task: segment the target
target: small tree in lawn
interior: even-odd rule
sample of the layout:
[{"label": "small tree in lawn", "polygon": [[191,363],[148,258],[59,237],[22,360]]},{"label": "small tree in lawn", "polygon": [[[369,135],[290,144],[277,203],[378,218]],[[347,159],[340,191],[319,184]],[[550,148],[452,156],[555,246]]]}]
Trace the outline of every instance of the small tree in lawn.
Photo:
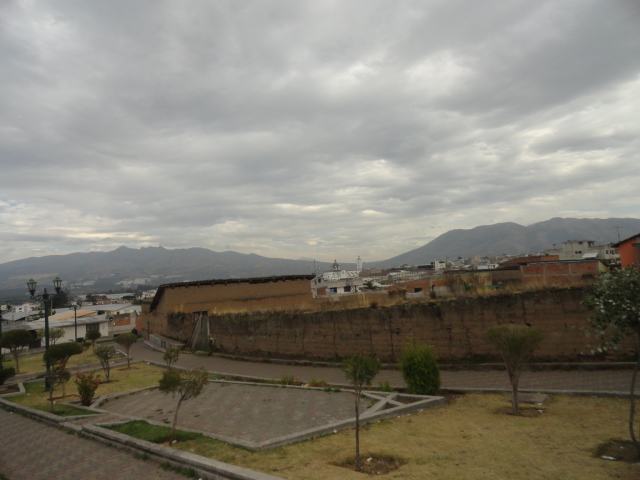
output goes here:
[{"label": "small tree in lawn", "polygon": [[377,358],[367,357],[357,354],[352,357],[344,361],[342,369],[350,384],[354,386],[355,402],[355,417],[356,421],[355,426],[355,447],[356,451],[355,458],[355,470],[359,472],[361,469],[359,435],[360,426],[359,423],[359,404],[361,393],[365,387],[370,386],[374,378],[380,370],[380,362]]},{"label": "small tree in lawn", "polygon": [[195,369],[182,371],[177,369],[169,369],[165,370],[159,383],[159,390],[165,393],[178,394],[178,403],[175,409],[174,417],[169,440],[171,444],[175,439],[175,432],[179,409],[182,402],[198,396],[208,382],[208,374],[202,367]]},{"label": "small tree in lawn", "polygon": [[[65,368],[61,365],[53,365],[48,374],[49,392],[50,411],[53,413],[54,411],[54,398],[53,396],[55,388],[59,384],[64,386],[70,378],[70,372]],[[63,398],[65,395],[63,390],[63,392]]]},{"label": "small tree in lawn", "polygon": [[99,360],[102,366],[106,379],[106,383],[110,382],[111,359],[117,355],[117,350],[115,346],[110,344],[105,345],[99,345],[96,347],[94,347],[94,354]]},{"label": "small tree in lawn", "polygon": [[[51,345],[55,345],[57,341],[65,335],[65,330],[61,327],[55,327],[49,329],[49,337]],[[45,337],[45,329],[43,328],[38,330],[37,331],[37,338],[42,341]]]},{"label": "small tree in lawn", "polygon": [[28,330],[22,329],[17,329],[4,332],[0,338],[0,348],[9,349],[14,358],[16,374],[20,373],[19,368],[19,356],[22,351],[32,343],[33,339],[32,335]]},{"label": "small tree in lawn", "polygon": [[595,313],[589,317],[588,337],[593,333],[600,343],[592,352],[596,349],[600,352],[618,348],[620,343],[626,338],[633,339],[636,359],[636,363],[632,376],[630,389],[629,431],[633,443],[640,454],[640,444],[634,431],[635,401],[635,385],[640,364],[640,268],[632,266],[618,270],[613,270],[600,276],[598,281],[591,293],[585,296],[583,304]]},{"label": "small tree in lawn", "polygon": [[494,347],[502,355],[507,371],[512,390],[512,399],[513,411],[515,415],[520,415],[520,411],[518,397],[518,385],[521,374],[525,365],[533,355],[534,351],[542,341],[542,335],[539,331],[524,325],[504,324],[488,328],[484,333],[483,339]]},{"label": "small tree in lawn", "polygon": [[178,361],[180,354],[180,350],[179,350],[175,348],[170,348],[166,350],[165,351],[163,355],[163,360],[167,365],[167,369],[171,369],[174,364]]},{"label": "small tree in lawn", "polygon": [[[60,370],[55,374],[59,377],[54,380],[59,380],[63,377],[62,372],[66,370],[66,366],[71,356],[83,353],[83,349],[81,345],[77,343],[70,342],[51,346],[43,355],[43,359],[49,361],[54,369],[58,368]],[[66,398],[66,381],[71,377],[69,377],[63,382],[59,382],[62,386],[63,392],[62,396]],[[54,387],[52,382],[51,387],[51,391]]]},{"label": "small tree in lawn", "polygon": [[95,350],[95,343],[101,336],[101,334],[99,330],[88,330],[87,332],[86,330],[85,338],[86,338],[90,341],[94,350]]},{"label": "small tree in lawn", "polygon": [[137,340],[137,336],[133,333],[125,333],[119,335],[115,337],[115,341],[124,348],[127,356],[127,368],[130,369],[130,359],[129,352],[131,347]]}]

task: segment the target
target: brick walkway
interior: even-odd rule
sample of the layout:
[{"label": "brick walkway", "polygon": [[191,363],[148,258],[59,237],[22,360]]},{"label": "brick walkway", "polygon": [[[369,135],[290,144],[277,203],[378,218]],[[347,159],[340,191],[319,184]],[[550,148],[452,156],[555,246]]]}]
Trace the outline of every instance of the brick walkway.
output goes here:
[{"label": "brick walkway", "polygon": [[186,478],[176,473],[164,471],[155,462],[139,460],[127,453],[44,424],[0,409],[0,424],[2,429],[0,439],[0,472],[10,480],[72,480],[83,479],[106,480],[151,480],[155,479],[182,480]]},{"label": "brick walkway", "polygon": [[[293,376],[302,381],[308,381],[313,378],[337,385],[345,384],[345,378],[340,368],[304,366],[238,361],[214,357],[202,357],[191,355],[181,355],[177,365],[188,368],[202,367],[212,373],[247,376],[268,379],[279,379],[285,376]],[[532,389],[547,392],[615,392],[628,393],[632,374],[631,370],[579,370],[575,371],[549,371],[523,372],[520,382],[520,388],[524,390]],[[508,391],[510,387],[506,371],[448,371],[442,370],[441,375],[441,387],[445,389],[480,389],[484,390],[497,389]],[[154,361],[162,363],[162,353],[153,350],[140,341],[130,349],[134,360]],[[386,381],[394,387],[402,387],[406,386],[398,370],[382,370],[375,379],[374,384]]]},{"label": "brick walkway", "polygon": [[[293,388],[283,388],[276,386],[249,386],[225,383],[207,385],[203,394],[182,403],[179,411],[178,422],[179,427],[201,431],[254,443],[260,443],[353,417],[354,403],[353,393],[344,392],[311,391]],[[107,402],[102,408],[116,414],[129,415],[158,422],[168,423],[172,422],[177,401],[175,397],[153,390],[123,397]],[[363,400],[363,407],[369,407]]]}]

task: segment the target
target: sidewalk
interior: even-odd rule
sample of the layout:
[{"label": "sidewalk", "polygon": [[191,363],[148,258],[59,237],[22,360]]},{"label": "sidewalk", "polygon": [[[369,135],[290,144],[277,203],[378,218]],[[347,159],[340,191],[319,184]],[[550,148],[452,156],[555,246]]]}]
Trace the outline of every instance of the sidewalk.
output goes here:
[{"label": "sidewalk", "polygon": [[11,480],[72,480],[83,479],[106,480],[152,480],[156,479],[177,480],[185,480],[184,476],[161,469],[156,462],[140,460],[125,452],[48,425],[26,418],[21,415],[0,409],[0,425],[2,425],[2,435],[0,439],[0,472]]},{"label": "sidewalk", "polygon": [[[632,370],[607,370],[541,371],[527,371],[522,374],[520,382],[520,390],[545,393],[595,395],[627,395],[630,387]],[[178,366],[185,368],[194,368],[201,367],[213,374],[242,376],[261,379],[278,380],[285,376],[293,376],[299,380],[306,382],[312,379],[323,380],[333,385],[346,385],[345,377],[340,368],[333,367],[286,365],[271,363],[239,361],[216,357],[202,357],[189,354],[184,354],[179,357]],[[441,370],[441,388],[445,390],[474,391],[511,391],[506,371],[455,371]],[[156,351],[140,340],[131,349],[130,353],[134,360],[141,360],[162,363],[162,352]],[[407,386],[398,370],[381,370],[375,379],[374,385],[387,380],[392,387],[402,388]]]}]

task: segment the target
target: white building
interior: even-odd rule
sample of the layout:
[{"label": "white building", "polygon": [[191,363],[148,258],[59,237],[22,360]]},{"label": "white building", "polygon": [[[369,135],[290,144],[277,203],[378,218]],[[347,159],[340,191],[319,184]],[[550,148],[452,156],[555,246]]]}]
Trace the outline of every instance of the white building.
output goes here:
[{"label": "white building", "polygon": [[356,293],[361,291],[363,287],[363,279],[359,277],[359,271],[348,271],[341,269],[339,264],[334,260],[331,271],[326,272],[314,278],[311,282],[311,289],[313,298],[335,295]]}]

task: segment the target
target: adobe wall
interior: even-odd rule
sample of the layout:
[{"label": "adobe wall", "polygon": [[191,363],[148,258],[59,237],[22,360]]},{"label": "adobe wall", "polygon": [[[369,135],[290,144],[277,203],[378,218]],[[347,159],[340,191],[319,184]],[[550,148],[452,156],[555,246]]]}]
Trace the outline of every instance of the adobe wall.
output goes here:
[{"label": "adobe wall", "polygon": [[218,313],[264,311],[300,308],[305,305],[313,302],[309,279],[296,279],[294,280],[277,280],[260,283],[253,283],[232,281],[212,284],[174,284],[167,286],[163,289],[161,298],[154,310],[149,313],[149,304],[143,304],[145,330],[171,337],[177,337],[184,333],[172,330],[167,321],[167,314],[190,314],[197,312],[206,311],[210,316]]},{"label": "adobe wall", "polygon": [[588,312],[581,304],[583,288],[571,288],[527,293],[457,299],[424,303],[408,303],[395,306],[309,313],[255,314],[232,314],[209,317],[211,333],[215,340],[215,345],[223,351],[241,354],[255,354],[284,358],[328,359],[351,356],[356,353],[374,354],[385,361],[394,361],[404,341],[413,337],[435,346],[441,359],[456,359],[476,355],[494,355],[493,349],[481,339],[482,333],[490,326],[503,323],[529,324],[542,332],[545,340],[537,352],[538,359],[571,359],[588,352],[588,340],[581,329],[586,323]]}]

